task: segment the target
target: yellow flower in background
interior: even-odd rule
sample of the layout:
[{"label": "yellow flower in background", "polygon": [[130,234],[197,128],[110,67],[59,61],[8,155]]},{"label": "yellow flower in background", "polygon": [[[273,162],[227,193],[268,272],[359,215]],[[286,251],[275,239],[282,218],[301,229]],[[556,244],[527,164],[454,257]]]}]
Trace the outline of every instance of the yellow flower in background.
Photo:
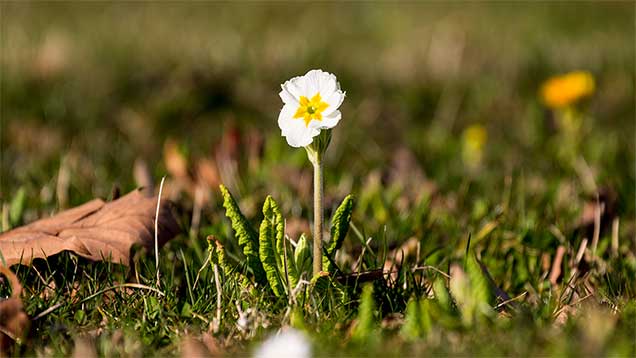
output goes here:
[{"label": "yellow flower in background", "polygon": [[487,141],[487,132],[483,125],[478,124],[474,124],[464,129],[462,136],[462,159],[467,166],[473,169],[479,167],[481,163],[483,155],[483,149]]},{"label": "yellow flower in background", "polygon": [[542,85],[540,93],[543,101],[549,108],[563,108],[569,106],[584,97],[589,96],[594,93],[595,87],[595,83],[593,75],[586,71],[575,71],[563,75],[551,77]]}]

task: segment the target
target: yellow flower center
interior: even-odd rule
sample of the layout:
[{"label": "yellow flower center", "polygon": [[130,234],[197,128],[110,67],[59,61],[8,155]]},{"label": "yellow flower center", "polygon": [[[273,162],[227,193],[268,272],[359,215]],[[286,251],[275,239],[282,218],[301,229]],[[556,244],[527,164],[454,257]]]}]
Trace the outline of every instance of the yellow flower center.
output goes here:
[{"label": "yellow flower center", "polygon": [[300,105],[295,113],[293,118],[298,119],[303,118],[306,126],[313,120],[322,120],[322,112],[330,105],[325,102],[323,102],[319,92],[310,99],[304,96],[300,96]]}]

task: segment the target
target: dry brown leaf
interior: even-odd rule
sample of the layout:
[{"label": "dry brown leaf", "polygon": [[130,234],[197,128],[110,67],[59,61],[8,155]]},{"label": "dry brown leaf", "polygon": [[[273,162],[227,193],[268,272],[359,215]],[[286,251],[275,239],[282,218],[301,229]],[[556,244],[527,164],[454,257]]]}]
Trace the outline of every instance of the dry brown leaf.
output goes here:
[{"label": "dry brown leaf", "polygon": [[[130,260],[130,250],[133,245],[141,245],[151,250],[154,245],[154,223],[157,198],[145,196],[141,190],[136,190],[118,199],[107,203],[100,199],[96,199],[48,218],[39,220],[0,235],[0,252],[9,266],[19,263],[27,265],[35,258],[45,258],[67,250],[89,259],[97,261],[104,260],[128,265]],[[166,200],[162,200],[159,221],[159,245],[162,245],[178,233],[179,228],[169,208],[170,203]]]},{"label": "dry brown leaf", "polygon": [[4,266],[0,266],[0,273],[7,277],[11,285],[12,291],[11,297],[0,302],[0,356],[4,356],[7,349],[11,346],[14,341],[20,340],[25,337],[30,325],[29,318],[23,309],[23,305],[21,299],[22,286],[13,272],[8,268]]}]

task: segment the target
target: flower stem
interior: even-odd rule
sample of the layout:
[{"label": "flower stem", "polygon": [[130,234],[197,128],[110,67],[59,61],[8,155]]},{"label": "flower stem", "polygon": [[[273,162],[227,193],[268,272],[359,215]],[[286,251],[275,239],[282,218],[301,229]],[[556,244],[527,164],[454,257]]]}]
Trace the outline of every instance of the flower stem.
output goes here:
[{"label": "flower stem", "polygon": [[315,276],[322,271],[322,255],[323,221],[323,172],[322,155],[318,154],[312,162],[314,169],[314,220],[313,265],[313,276]]}]

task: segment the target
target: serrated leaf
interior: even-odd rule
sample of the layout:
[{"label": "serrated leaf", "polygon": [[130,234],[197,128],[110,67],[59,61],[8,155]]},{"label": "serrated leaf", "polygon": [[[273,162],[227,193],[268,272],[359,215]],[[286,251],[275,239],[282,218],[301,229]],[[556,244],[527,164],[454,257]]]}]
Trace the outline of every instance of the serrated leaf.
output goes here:
[{"label": "serrated leaf", "polygon": [[275,201],[268,195],[263,206],[263,212],[264,218],[260,226],[259,245],[259,253],[261,262],[271,289],[278,298],[285,294],[285,289],[281,279],[282,275],[279,269],[282,265],[277,249],[277,243],[282,241],[284,233],[284,228],[282,220],[282,216]]},{"label": "serrated leaf", "polygon": [[346,287],[336,280],[325,271],[321,271],[320,273],[314,276],[310,282],[310,286],[312,293],[318,297],[324,298],[329,297],[336,297],[340,303],[347,303],[349,300],[349,293]]},{"label": "serrated leaf", "polygon": [[251,270],[257,283],[261,285],[267,285],[267,280],[266,275],[259,258],[259,249],[258,236],[247,220],[241,212],[236,201],[224,185],[220,185],[220,189],[223,197],[223,205],[226,210],[226,216],[231,222],[232,227],[238,240],[239,247],[241,248],[246,258],[246,264]]},{"label": "serrated leaf", "polygon": [[235,268],[228,264],[225,254],[225,250],[223,245],[221,244],[219,240],[212,236],[208,236],[208,248],[210,256],[210,264],[212,267],[216,264],[220,269],[222,273],[223,277],[226,277],[234,272]]},{"label": "serrated leaf", "polygon": [[[347,195],[335,212],[332,217],[331,232],[331,238],[327,246],[327,252],[330,258],[334,259],[336,251],[340,249],[348,231],[352,213],[355,203],[353,195]],[[327,257],[323,257],[323,269],[330,273],[333,269],[332,264]]]}]

